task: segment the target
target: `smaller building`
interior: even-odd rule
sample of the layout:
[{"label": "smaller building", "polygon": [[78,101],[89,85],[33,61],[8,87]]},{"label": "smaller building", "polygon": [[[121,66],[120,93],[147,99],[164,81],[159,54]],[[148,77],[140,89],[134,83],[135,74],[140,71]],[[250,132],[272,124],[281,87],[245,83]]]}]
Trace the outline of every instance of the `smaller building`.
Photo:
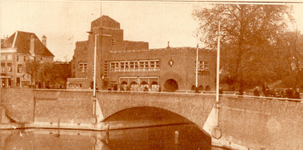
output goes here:
[{"label": "smaller building", "polygon": [[[34,59],[40,62],[53,62],[54,55],[50,52],[46,46],[46,38],[44,35],[41,42],[35,34],[30,32],[17,31],[6,39],[1,42],[1,81],[3,87],[20,87],[29,85],[33,84],[31,80],[32,76],[26,72],[26,62],[31,59]],[[39,83],[39,79],[37,76],[36,83]],[[44,84],[45,86],[45,83],[40,83],[41,85]]]}]

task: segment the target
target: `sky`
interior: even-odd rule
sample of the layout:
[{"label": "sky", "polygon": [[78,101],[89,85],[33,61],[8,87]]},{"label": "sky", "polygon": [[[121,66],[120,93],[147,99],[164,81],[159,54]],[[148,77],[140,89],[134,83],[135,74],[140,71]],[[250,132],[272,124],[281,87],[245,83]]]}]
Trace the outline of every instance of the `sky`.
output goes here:
[{"label": "sky", "polygon": [[[167,46],[169,40],[170,47],[195,47],[198,41],[194,35],[199,23],[193,19],[192,15],[193,9],[198,6],[206,7],[211,3],[201,2],[181,2],[173,1],[169,2],[157,1],[87,1],[28,1],[13,1],[3,0],[0,4],[0,37],[9,36],[18,31],[34,32],[40,39],[44,34],[47,38],[47,47],[55,56],[55,60],[60,60],[62,61],[71,60],[74,52],[76,41],[83,41],[88,39],[88,32],[92,21],[98,18],[102,15],[107,15],[120,23],[120,27],[124,30],[124,40],[141,41],[149,42],[149,48],[163,48]],[[303,3],[294,3],[294,16],[297,21],[298,29],[303,32]],[[287,5],[292,5],[288,3]]]}]

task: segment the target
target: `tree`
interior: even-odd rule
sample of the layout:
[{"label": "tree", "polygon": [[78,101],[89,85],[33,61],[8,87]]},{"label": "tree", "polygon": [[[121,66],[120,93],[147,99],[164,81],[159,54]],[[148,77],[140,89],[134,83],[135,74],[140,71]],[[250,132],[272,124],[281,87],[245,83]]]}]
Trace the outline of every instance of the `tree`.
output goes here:
[{"label": "tree", "polygon": [[294,88],[299,87],[296,85],[301,84],[301,83],[303,79],[299,77],[301,77],[302,70],[300,70],[300,64],[302,64],[303,57],[301,53],[299,53],[303,51],[303,36],[298,30],[291,32],[286,32],[283,36],[279,38],[279,45],[277,48],[280,52],[281,55],[284,56],[285,64],[288,67],[285,67],[283,77],[284,75],[284,82],[287,86],[291,86]]},{"label": "tree", "polygon": [[[254,80],[261,79],[268,80],[268,78],[275,78],[276,76],[274,71],[276,66],[274,64],[279,57],[277,53],[275,53],[275,47],[277,43],[277,38],[287,30],[287,26],[286,22],[293,22],[293,18],[291,15],[292,7],[287,5],[263,5],[241,4],[215,4],[210,7],[194,9],[193,14],[194,18],[199,22],[199,27],[197,31],[200,41],[211,47],[215,47],[217,42],[218,30],[218,22],[221,21],[221,32],[220,32],[223,57],[225,52],[226,56],[221,63],[224,67],[231,75],[239,85],[239,90],[243,92],[244,85],[252,84],[255,82],[249,83],[252,79]],[[253,75],[259,78],[252,78]]]},{"label": "tree", "polygon": [[28,59],[26,62],[26,70],[25,68],[27,75],[28,73],[31,77],[31,86],[34,86],[36,81],[36,78],[38,74],[40,67],[40,62],[38,60],[34,59]]},{"label": "tree", "polygon": [[67,62],[42,62],[35,59],[33,60],[28,60],[26,63],[26,73],[30,75],[31,75],[31,82],[34,87],[36,81],[47,83],[46,86],[66,83],[67,79],[67,78],[71,77],[71,73],[70,66]]}]

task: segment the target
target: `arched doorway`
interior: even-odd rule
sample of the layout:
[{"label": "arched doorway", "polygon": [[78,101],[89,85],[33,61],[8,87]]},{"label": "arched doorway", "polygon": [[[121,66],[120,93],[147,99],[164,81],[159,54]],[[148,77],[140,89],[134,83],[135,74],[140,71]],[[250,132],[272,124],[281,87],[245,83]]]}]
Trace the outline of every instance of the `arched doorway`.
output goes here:
[{"label": "arched doorway", "polygon": [[133,81],[130,83],[130,91],[138,91],[139,89],[139,84],[138,86],[137,82]]},{"label": "arched doorway", "polygon": [[164,84],[164,91],[169,92],[176,92],[174,91],[178,90],[178,83],[173,79],[168,79]]},{"label": "arched doorway", "polygon": [[205,91],[210,91],[211,89],[211,88],[208,84],[205,88]]},{"label": "arched doorway", "polygon": [[147,82],[146,81],[142,81],[140,85],[140,91],[149,91],[149,86]]},{"label": "arched doorway", "polygon": [[192,85],[191,90],[195,90],[196,88],[196,86],[194,85]]},{"label": "arched doorway", "polygon": [[203,91],[204,89],[205,88],[201,85],[198,87],[199,91]]},{"label": "arched doorway", "polygon": [[159,91],[160,86],[159,85],[156,81],[153,81],[150,86],[151,87],[151,91]]},{"label": "arched doorway", "polygon": [[128,82],[124,81],[121,83],[120,90],[122,91],[126,91],[127,89],[127,83]]}]

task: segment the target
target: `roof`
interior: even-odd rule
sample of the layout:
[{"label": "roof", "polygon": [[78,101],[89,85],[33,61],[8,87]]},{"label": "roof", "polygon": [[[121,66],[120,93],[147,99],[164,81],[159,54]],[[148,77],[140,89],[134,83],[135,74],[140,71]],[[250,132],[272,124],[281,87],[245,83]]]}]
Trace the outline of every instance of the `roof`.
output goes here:
[{"label": "roof", "polygon": [[108,16],[104,15],[91,22],[91,28],[96,27],[94,26],[104,27],[116,29],[120,29],[120,23]]},{"label": "roof", "polygon": [[20,31],[17,31],[1,43],[1,48],[15,48],[17,49],[17,53],[23,53],[30,54],[30,41],[32,34],[35,40],[34,49],[35,55],[46,56],[50,56],[54,57],[54,56],[48,49],[48,48],[44,46],[37,36],[33,33]]}]

